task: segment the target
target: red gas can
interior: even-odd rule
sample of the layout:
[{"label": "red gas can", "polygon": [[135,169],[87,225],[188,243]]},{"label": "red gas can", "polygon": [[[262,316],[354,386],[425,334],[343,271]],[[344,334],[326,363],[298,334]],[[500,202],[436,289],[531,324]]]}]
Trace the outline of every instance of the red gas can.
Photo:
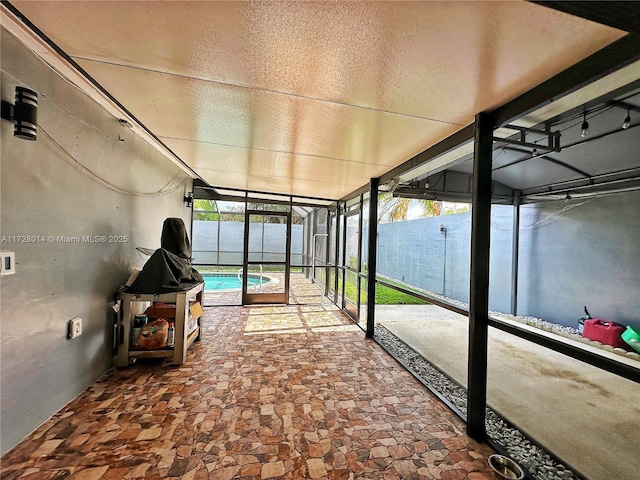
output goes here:
[{"label": "red gas can", "polygon": [[585,320],[582,335],[590,340],[597,341],[603,344],[626,349],[628,347],[625,341],[621,338],[621,334],[626,330],[625,326],[609,321],[598,318]]}]

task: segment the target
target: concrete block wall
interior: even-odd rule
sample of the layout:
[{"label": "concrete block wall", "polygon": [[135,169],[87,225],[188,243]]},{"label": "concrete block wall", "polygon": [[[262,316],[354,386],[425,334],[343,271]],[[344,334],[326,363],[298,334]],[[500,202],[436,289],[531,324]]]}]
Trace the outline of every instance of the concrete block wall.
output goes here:
[{"label": "concrete block wall", "polygon": [[[16,271],[14,275],[0,277],[1,453],[5,453],[112,367],[113,313],[110,306],[118,286],[126,280],[132,267],[143,263],[135,247],[159,248],[163,220],[168,217],[181,217],[189,227],[191,213],[182,200],[189,179],[170,161],[137,137],[104,109],[50,69],[6,30],[1,30],[1,99],[14,103],[15,85],[25,86],[39,93],[38,122],[40,126],[36,142],[14,138],[12,123],[4,119],[1,124],[1,188],[0,233],[3,250],[15,251]],[[68,320],[79,316],[83,323],[83,335],[74,339],[67,339]]]}]

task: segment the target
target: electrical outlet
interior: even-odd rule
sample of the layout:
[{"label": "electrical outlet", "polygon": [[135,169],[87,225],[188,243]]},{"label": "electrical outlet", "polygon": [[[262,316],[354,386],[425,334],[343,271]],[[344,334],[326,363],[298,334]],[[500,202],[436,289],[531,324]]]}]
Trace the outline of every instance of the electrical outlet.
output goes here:
[{"label": "electrical outlet", "polygon": [[74,338],[80,336],[82,333],[82,319],[77,317],[69,321],[69,338]]}]

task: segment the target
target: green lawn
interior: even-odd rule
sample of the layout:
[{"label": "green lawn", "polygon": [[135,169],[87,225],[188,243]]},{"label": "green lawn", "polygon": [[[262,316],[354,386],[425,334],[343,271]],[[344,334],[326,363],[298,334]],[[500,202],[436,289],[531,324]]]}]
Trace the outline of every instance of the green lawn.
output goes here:
[{"label": "green lawn", "polygon": [[[429,302],[420,299],[385,286],[378,284],[376,287],[376,304],[383,305],[406,304],[429,304]],[[348,283],[345,288],[345,296],[355,303],[356,295],[356,288],[354,284]]]},{"label": "green lawn", "polygon": [[403,293],[382,285],[376,285],[376,304],[384,305],[403,304],[428,304],[429,302],[420,299]]}]

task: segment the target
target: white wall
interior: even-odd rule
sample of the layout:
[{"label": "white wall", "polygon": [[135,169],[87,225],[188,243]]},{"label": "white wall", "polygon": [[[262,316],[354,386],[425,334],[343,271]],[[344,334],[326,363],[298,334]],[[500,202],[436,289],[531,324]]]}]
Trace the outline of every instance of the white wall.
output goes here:
[{"label": "white wall", "polygon": [[[5,119],[1,124],[1,180],[0,235],[3,240],[2,249],[15,251],[17,273],[0,279],[1,453],[5,453],[112,367],[112,313],[109,308],[117,288],[127,277],[132,264],[141,263],[135,246],[159,248],[162,223],[166,217],[182,217],[189,228],[190,212],[182,203],[187,178],[176,166],[141,140],[98,105],[47,67],[15,38],[3,29],[1,39],[2,99],[13,103],[15,85],[25,86],[39,92],[38,122],[40,127],[36,143],[13,137],[13,124]],[[65,243],[58,241],[57,236],[86,236],[107,236],[107,242],[89,243]],[[74,317],[82,317],[84,334],[73,340],[67,339],[67,322]],[[18,243],[16,236],[40,236],[38,243]],[[109,236],[128,237],[126,242],[108,243]]]}]

